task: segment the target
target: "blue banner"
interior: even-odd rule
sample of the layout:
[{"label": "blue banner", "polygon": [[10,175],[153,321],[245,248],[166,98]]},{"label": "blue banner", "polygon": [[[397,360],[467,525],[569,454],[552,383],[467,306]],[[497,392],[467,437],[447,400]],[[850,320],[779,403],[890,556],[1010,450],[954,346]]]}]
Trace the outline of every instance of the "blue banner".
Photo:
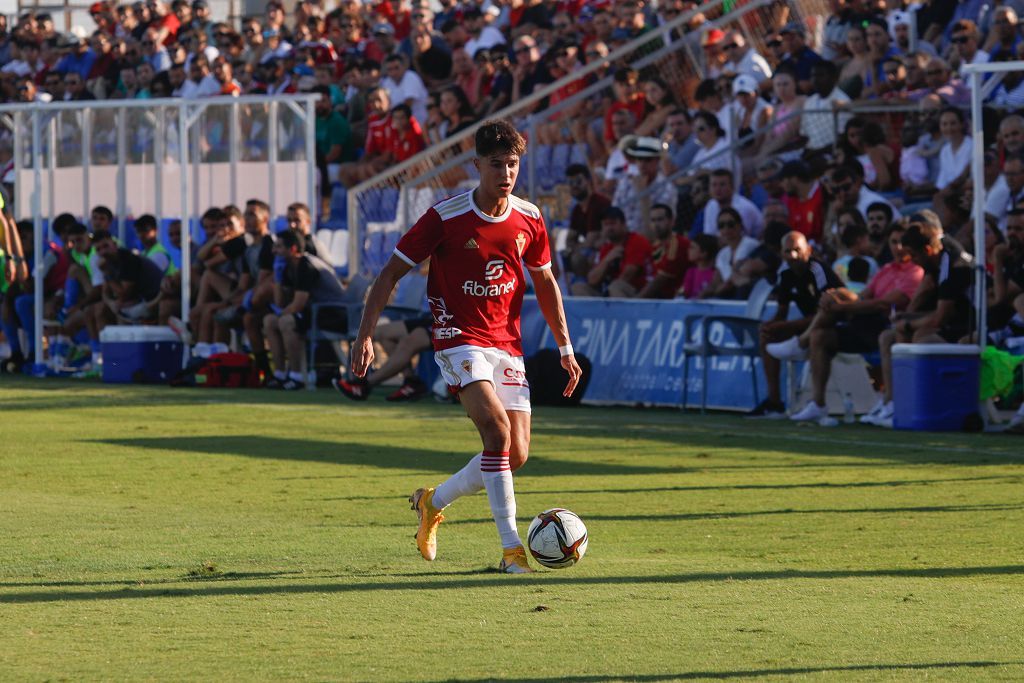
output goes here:
[{"label": "blue banner", "polygon": [[[682,400],[684,319],[693,315],[744,315],[745,302],[668,300],[628,300],[585,298],[565,298],[564,305],[575,352],[586,355],[592,363],[592,374],[584,399],[586,403],[679,406]],[[718,357],[712,359],[709,369],[708,407],[747,410],[755,405],[749,357]],[[522,313],[522,331],[525,355],[529,356],[541,348],[552,348],[556,345],[533,297],[526,297]],[[691,356],[686,400],[692,407],[700,404],[702,360]],[[737,344],[724,326],[716,325],[710,331],[712,341],[717,345],[728,346]],[[758,376],[758,400],[765,398],[766,386],[759,359],[754,361]],[[774,314],[774,303],[770,303],[765,317]]]}]

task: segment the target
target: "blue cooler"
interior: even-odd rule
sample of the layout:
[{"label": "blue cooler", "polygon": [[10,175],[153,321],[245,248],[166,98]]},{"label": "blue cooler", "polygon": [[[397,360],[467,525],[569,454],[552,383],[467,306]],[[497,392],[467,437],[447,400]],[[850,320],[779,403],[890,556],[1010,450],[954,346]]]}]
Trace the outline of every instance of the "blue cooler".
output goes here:
[{"label": "blue cooler", "polygon": [[102,380],[106,383],[131,383],[135,382],[168,383],[182,369],[183,345],[180,338],[169,327],[153,326],[108,326],[101,331],[100,340],[103,359]]},{"label": "blue cooler", "polygon": [[942,344],[897,344],[892,347],[894,415],[894,427],[898,429],[926,431],[961,431],[968,425],[968,419],[978,416],[979,392],[980,350],[976,345]]}]

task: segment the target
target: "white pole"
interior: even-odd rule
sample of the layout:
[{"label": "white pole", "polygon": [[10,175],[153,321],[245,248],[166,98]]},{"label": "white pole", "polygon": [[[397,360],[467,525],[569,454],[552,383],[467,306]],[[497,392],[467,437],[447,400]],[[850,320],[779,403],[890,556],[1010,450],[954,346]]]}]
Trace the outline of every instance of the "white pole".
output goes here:
[{"label": "white pole", "polygon": [[273,211],[278,211],[279,209],[276,193],[276,166],[278,159],[278,110],[276,101],[269,102],[268,123],[268,165],[269,203]]},{"label": "white pole", "polygon": [[188,129],[186,120],[187,112],[187,105],[183,103],[178,106],[179,167],[181,223],[181,316],[183,321],[187,321],[189,317],[190,292],[191,286],[191,219],[188,202],[188,146],[187,141]]},{"label": "white pole", "polygon": [[[313,222],[314,232],[317,224],[316,218],[320,209],[320,205],[316,192],[316,131],[315,127],[316,121],[315,104],[304,102],[305,121],[307,182],[307,200]],[[329,178],[325,177],[320,179],[321,184],[330,184]],[[270,169],[273,173],[273,165]]]},{"label": "white pole", "polygon": [[125,215],[126,211],[127,173],[126,167],[127,163],[127,141],[128,109],[123,108],[118,111],[117,151],[118,159],[117,184],[117,200],[115,209],[117,216],[117,233],[122,247],[127,247]]},{"label": "white pole", "polygon": [[83,185],[82,210],[83,223],[89,224],[90,212],[89,200],[90,194],[90,180],[91,166],[92,126],[94,114],[92,108],[85,108],[82,113],[82,163]]},{"label": "white pole", "polygon": [[163,220],[164,212],[163,189],[163,175],[165,159],[166,111],[165,107],[157,107],[156,112],[156,118],[154,134],[154,175],[155,179],[154,198],[154,215],[156,219],[159,239],[164,245]]},{"label": "white pole", "polygon": [[986,227],[984,215],[984,134],[983,130],[981,92],[983,74],[979,72],[970,73],[972,95],[971,100],[971,118],[973,153],[972,167],[974,230],[975,274],[975,304],[977,319],[978,343],[981,348],[985,348],[987,329],[987,311],[985,253],[985,235]]},{"label": "white pole", "polygon": [[[35,339],[34,364],[43,365],[43,350],[42,346],[43,330],[43,310],[44,288],[43,265],[42,204],[42,159],[41,109],[36,108],[32,113],[32,147],[34,182],[35,186],[32,197],[33,215],[34,311],[34,329],[32,333]],[[48,189],[52,196],[53,186]]]},{"label": "white pole", "polygon": [[238,175],[239,151],[239,105],[233,102],[228,109],[229,125],[229,153],[230,175],[230,191],[231,203],[236,206],[239,206],[238,195]]}]

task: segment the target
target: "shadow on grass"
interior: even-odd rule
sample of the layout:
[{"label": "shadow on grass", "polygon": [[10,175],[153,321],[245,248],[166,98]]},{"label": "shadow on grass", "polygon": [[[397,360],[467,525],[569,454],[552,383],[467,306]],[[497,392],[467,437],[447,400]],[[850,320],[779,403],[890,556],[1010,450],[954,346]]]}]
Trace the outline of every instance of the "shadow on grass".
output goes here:
[{"label": "shadow on grass", "polygon": [[[90,442],[136,449],[180,451],[204,455],[235,455],[249,457],[400,469],[453,473],[464,464],[468,456],[464,453],[447,453],[427,448],[421,449],[343,441],[335,442],[266,436],[222,435],[106,439],[94,440]],[[600,475],[613,476],[692,472],[695,468],[680,466],[649,466],[594,462],[566,461],[547,458],[536,458],[530,462],[537,474],[552,475]]]},{"label": "shadow on grass", "polygon": [[[628,494],[679,492],[770,490],[874,488],[913,486],[926,486],[940,484],[993,481],[1020,482],[1021,477],[1013,476],[983,476],[958,478],[936,479],[895,480],[874,482],[849,482],[835,483],[829,482],[790,484],[751,484],[696,486],[679,486],[589,489],[517,490],[516,497],[535,495]],[[363,495],[334,497],[321,499],[327,501],[360,501],[393,500],[401,496],[397,494],[370,496]],[[288,476],[281,479],[294,479]]]},{"label": "shadow on grass", "polygon": [[[857,569],[843,570],[796,570],[717,572],[665,575],[631,576],[578,577],[562,572],[542,572],[513,579],[498,573],[476,574],[451,580],[443,573],[412,575],[433,577],[428,579],[393,581],[394,575],[385,575],[375,582],[359,582],[366,577],[357,575],[321,576],[310,577],[310,583],[255,585],[232,585],[232,581],[200,582],[178,588],[158,588],[126,586],[120,590],[84,591],[37,591],[0,594],[0,604],[21,604],[76,601],[147,599],[164,597],[203,598],[234,596],[349,593],[387,591],[407,591],[485,588],[491,589],[500,588],[515,589],[523,584],[583,586],[593,585],[685,584],[730,581],[819,580],[874,578],[882,577],[940,579],[991,576],[1024,575],[1024,565],[998,566]],[[338,582],[325,583],[330,578]]]},{"label": "shadow on grass", "polygon": [[176,584],[184,582],[201,581],[205,583],[223,581],[252,581],[301,576],[306,573],[298,569],[288,571],[264,572],[225,572],[203,577],[194,576],[187,574],[174,578],[148,579],[144,578],[101,581],[49,581],[43,580],[31,582],[0,582],[0,589],[29,587],[36,588],[55,587],[124,586],[148,586],[166,584]]},{"label": "shadow on grass", "polygon": [[[871,664],[800,667],[789,667],[773,669],[757,669],[730,671],[696,671],[671,674],[627,675],[593,675],[559,676],[558,680],[570,683],[599,683],[611,681],[655,681],[700,680],[752,679],[769,676],[806,675],[820,673],[907,671],[926,671],[939,669],[960,668],[977,669],[1021,665],[1018,661],[999,662],[989,661],[951,661],[949,662]],[[440,680],[456,683],[480,683],[502,679],[487,678],[477,679],[454,678]],[[548,677],[533,678],[516,676],[515,680],[526,682],[552,680]]]}]

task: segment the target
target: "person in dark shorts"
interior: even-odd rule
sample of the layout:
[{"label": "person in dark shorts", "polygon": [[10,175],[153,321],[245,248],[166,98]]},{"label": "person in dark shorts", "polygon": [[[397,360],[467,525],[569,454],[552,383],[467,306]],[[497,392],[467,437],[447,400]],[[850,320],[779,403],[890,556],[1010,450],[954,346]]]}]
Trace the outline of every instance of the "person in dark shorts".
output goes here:
[{"label": "person in dark shorts", "polygon": [[387,360],[379,367],[364,378],[336,379],[332,383],[339,392],[353,400],[366,400],[369,396],[372,388],[400,373],[404,375],[403,385],[386,397],[391,402],[418,400],[428,393],[429,389],[412,368],[411,361],[417,354],[431,348],[431,329],[434,323],[433,316],[428,314],[421,317],[379,324],[374,331],[374,339],[382,345],[387,354]]}]

